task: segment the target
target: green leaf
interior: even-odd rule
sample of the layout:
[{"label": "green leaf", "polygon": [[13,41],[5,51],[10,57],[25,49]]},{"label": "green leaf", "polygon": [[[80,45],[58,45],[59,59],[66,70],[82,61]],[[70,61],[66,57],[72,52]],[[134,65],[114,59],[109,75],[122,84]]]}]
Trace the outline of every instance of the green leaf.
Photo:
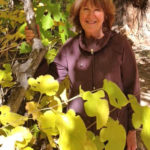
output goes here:
[{"label": "green leaf", "polygon": [[115,121],[111,118],[110,117],[107,123],[106,128],[103,128],[100,132],[100,141],[103,142],[108,141],[108,142],[105,146],[105,150],[123,150],[125,146],[126,142],[126,132],[124,128],[121,124],[120,125],[118,121],[119,120]]},{"label": "green leaf", "polygon": [[140,105],[137,101],[136,97],[132,95],[128,95],[130,103],[131,103],[131,106],[134,112],[132,116],[132,120],[133,126],[137,129],[141,127],[142,125],[141,138],[145,145],[147,149],[150,149],[150,107],[146,106],[140,106]]},{"label": "green leaf", "polygon": [[18,30],[19,33],[24,34],[25,28],[27,25],[27,23],[25,23],[21,25]]},{"label": "green leaf", "polygon": [[66,113],[68,114],[59,114],[61,115],[57,116],[56,125],[59,131],[59,138],[58,143],[61,150],[82,150],[84,149],[84,145],[86,140],[86,128],[84,123],[80,116],[75,116],[75,112],[73,110],[70,110]]},{"label": "green leaf", "polygon": [[84,104],[86,114],[91,117],[95,117],[96,115],[96,121],[97,129],[99,129],[103,127],[107,122],[109,115],[109,108],[108,101],[104,99],[105,94],[104,91],[101,90],[97,92],[93,93],[92,93],[88,91],[89,92],[84,92],[83,90],[79,90],[81,91],[80,93],[81,97],[85,100],[87,100]]},{"label": "green leaf", "polygon": [[19,48],[19,53],[22,54],[30,53],[32,51],[32,47],[28,44],[25,42],[23,42]]},{"label": "green leaf", "polygon": [[109,98],[110,103],[112,106],[116,106],[115,107],[120,109],[125,106],[129,103],[126,97],[117,85],[111,81],[109,81],[105,79],[104,81],[103,88],[107,93]]},{"label": "green leaf", "polygon": [[58,52],[56,49],[52,49],[50,50],[46,53],[45,57],[48,63],[49,64],[53,62]]},{"label": "green leaf", "polygon": [[41,94],[45,94],[49,96],[51,96],[55,95],[58,90],[59,86],[59,85],[58,81],[54,79],[51,75],[47,75],[43,76],[42,75],[37,78],[38,79],[30,78],[28,80],[28,82],[30,86],[33,91],[37,91],[41,93]]},{"label": "green leaf", "polygon": [[50,15],[50,13],[48,13],[48,14],[43,16],[41,20],[42,22],[42,27],[45,31],[51,28],[54,24],[53,20]]},{"label": "green leaf", "polygon": [[2,105],[0,108],[0,120],[1,124],[5,125],[9,125],[8,124],[14,127],[21,125],[23,125],[24,124],[27,119],[28,121],[28,117],[22,116],[18,114],[11,112],[10,111],[10,107],[6,106],[7,105]]}]

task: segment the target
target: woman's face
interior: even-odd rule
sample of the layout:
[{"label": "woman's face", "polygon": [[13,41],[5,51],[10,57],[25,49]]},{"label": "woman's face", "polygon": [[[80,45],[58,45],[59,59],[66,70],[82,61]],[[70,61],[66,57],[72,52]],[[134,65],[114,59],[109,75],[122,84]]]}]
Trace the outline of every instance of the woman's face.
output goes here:
[{"label": "woman's face", "polygon": [[92,37],[90,36],[100,38],[102,38],[99,36],[103,35],[102,26],[103,26],[104,18],[104,12],[102,8],[94,6],[93,4],[92,6],[90,2],[85,3],[87,4],[81,6],[80,12],[79,15],[80,23],[82,27],[85,32],[86,37]]}]

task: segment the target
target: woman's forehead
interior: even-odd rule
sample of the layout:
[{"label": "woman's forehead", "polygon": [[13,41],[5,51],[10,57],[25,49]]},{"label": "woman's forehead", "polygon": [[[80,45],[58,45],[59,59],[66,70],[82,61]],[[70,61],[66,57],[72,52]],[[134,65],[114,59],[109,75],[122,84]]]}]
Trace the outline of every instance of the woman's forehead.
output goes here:
[{"label": "woman's forehead", "polygon": [[97,7],[101,8],[101,5],[100,0],[83,0],[82,5],[83,6],[87,6],[89,4],[95,7]]}]

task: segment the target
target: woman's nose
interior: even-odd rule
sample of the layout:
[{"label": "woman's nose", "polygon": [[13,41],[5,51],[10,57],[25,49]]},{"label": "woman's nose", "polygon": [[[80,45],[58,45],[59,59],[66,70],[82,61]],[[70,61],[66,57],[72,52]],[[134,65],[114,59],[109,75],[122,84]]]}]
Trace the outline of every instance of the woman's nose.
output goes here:
[{"label": "woman's nose", "polygon": [[94,11],[89,11],[88,17],[91,18],[95,17]]}]

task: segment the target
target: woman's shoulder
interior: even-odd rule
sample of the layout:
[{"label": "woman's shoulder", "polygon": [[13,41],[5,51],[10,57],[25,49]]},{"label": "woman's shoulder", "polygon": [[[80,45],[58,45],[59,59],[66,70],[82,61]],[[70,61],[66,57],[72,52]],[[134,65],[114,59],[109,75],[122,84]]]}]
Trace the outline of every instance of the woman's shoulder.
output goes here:
[{"label": "woman's shoulder", "polygon": [[72,47],[73,46],[78,44],[79,35],[75,35],[77,36],[71,37],[62,45],[61,49],[67,49]]},{"label": "woman's shoulder", "polygon": [[130,48],[131,50],[131,43],[129,39],[128,40],[127,36],[123,35],[120,33],[118,33],[114,31],[112,31],[111,37],[111,41],[110,42],[114,48],[114,50],[120,53],[121,53],[125,50],[123,49],[129,49]]}]

